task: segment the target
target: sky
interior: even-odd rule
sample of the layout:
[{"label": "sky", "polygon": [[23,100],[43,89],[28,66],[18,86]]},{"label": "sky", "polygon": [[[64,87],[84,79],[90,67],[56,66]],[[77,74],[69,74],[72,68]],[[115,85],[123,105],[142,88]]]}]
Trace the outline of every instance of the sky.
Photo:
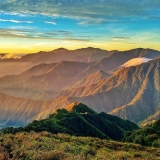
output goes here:
[{"label": "sky", "polygon": [[34,53],[40,51],[49,51],[61,47],[73,50],[73,49],[91,47],[99,48],[107,50],[126,50],[136,48],[150,48],[160,50],[160,0],[83,0],[0,0],[0,53],[10,53],[19,55],[29,53]]}]

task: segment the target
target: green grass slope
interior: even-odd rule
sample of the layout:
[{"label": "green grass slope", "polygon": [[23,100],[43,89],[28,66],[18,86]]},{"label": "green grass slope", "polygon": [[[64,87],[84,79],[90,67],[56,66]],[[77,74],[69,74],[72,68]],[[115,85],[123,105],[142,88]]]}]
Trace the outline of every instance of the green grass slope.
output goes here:
[{"label": "green grass slope", "polygon": [[75,102],[70,105],[65,109],[58,109],[56,113],[52,114],[47,118],[39,121],[34,121],[28,125],[23,128],[7,128],[2,130],[3,133],[15,133],[21,131],[33,131],[37,132],[46,131],[57,134],[58,133],[66,133],[71,135],[80,136],[87,136],[94,137],[103,138],[107,139],[120,140],[123,138],[125,130],[126,131],[131,131],[135,129],[139,129],[137,125],[129,121],[125,120],[123,120],[115,116],[109,115],[103,112],[101,113],[97,113],[85,105],[81,103],[77,103]]}]

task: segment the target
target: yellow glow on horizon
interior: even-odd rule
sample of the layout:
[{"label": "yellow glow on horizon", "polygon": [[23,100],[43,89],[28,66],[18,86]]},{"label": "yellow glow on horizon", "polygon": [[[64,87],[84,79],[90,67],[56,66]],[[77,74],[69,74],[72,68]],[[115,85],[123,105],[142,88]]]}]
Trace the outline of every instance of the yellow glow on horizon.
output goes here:
[{"label": "yellow glow on horizon", "polygon": [[62,47],[67,49],[72,50],[83,48],[91,47],[98,48],[106,50],[117,50],[121,51],[128,50],[136,48],[148,48],[158,50],[160,50],[160,48],[159,44],[148,43],[142,44],[133,44],[117,42],[60,42],[43,42],[29,43],[25,43],[25,42],[20,44],[18,43],[2,44],[1,42],[0,49],[0,53],[14,53],[21,54],[36,53],[40,51],[51,51],[55,49],[60,48]]}]

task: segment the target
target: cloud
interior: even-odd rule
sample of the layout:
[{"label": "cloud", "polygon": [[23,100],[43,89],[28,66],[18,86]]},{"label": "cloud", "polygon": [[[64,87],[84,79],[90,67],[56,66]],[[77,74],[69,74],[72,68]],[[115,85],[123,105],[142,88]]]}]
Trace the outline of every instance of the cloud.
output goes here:
[{"label": "cloud", "polygon": [[101,18],[94,20],[96,19],[90,18],[84,18],[86,19],[82,21],[77,24],[86,26],[90,25],[95,24],[99,25],[98,24],[106,23],[107,22],[103,19]]},{"label": "cloud", "polygon": [[24,25],[25,26],[21,25],[17,26],[16,24],[16,26],[12,26],[8,27],[8,29],[17,30],[24,30],[22,31],[26,30],[30,30],[30,31],[34,29],[37,29],[37,27],[26,26]]},{"label": "cloud", "polygon": [[120,66],[123,67],[128,67],[140,65],[140,64],[145,63],[152,60],[153,59],[149,59],[144,57],[140,57],[138,58],[134,58],[128,61],[122,65]]},{"label": "cloud", "polygon": [[7,13],[17,14],[18,13],[23,15],[26,14],[38,14],[57,17],[70,18],[78,19],[80,21],[79,24],[84,25],[102,23],[106,22],[111,22],[115,21],[122,22],[124,18],[126,21],[131,21],[136,18],[140,19],[144,19],[148,18],[153,19],[160,19],[160,13],[159,15],[160,5],[160,1],[158,0],[140,0],[142,1],[136,0],[126,0],[128,1],[120,0],[81,0],[82,1],[76,0],[47,0],[49,1],[39,0],[35,1],[29,0],[7,0],[3,1],[1,0],[0,3],[0,11]]},{"label": "cloud", "polygon": [[6,59],[15,58],[13,59],[18,59],[25,55],[26,54],[20,54],[14,53],[16,54],[10,53],[12,54],[6,53],[4,54],[0,54],[0,58],[1,60]]},{"label": "cloud", "polygon": [[77,41],[86,42],[90,42],[92,40],[90,39],[75,38],[61,38],[60,40],[73,41]]},{"label": "cloud", "polygon": [[6,22],[19,23],[29,23],[29,24],[34,22],[30,21],[22,21],[10,19],[11,20],[1,19],[0,18],[0,22]]},{"label": "cloud", "polygon": [[25,12],[19,12],[21,13],[15,12],[7,12],[1,11],[0,14],[3,13],[5,15],[17,16],[22,17],[33,17],[35,15],[29,15]]},{"label": "cloud", "polygon": [[72,32],[60,30],[55,31],[51,32],[34,32],[34,30],[30,29],[18,29],[20,30],[12,29],[0,29],[0,38],[14,38],[31,39],[40,39],[38,40],[42,39],[57,40],[76,41],[80,41],[87,42],[85,41],[90,41],[93,40],[86,37],[82,38],[78,38],[73,35],[72,36]]},{"label": "cloud", "polygon": [[113,37],[113,39],[112,37],[113,41],[121,41],[128,40],[130,38],[128,37]]},{"label": "cloud", "polygon": [[45,21],[45,23],[54,25],[58,25],[54,22],[51,22]]}]

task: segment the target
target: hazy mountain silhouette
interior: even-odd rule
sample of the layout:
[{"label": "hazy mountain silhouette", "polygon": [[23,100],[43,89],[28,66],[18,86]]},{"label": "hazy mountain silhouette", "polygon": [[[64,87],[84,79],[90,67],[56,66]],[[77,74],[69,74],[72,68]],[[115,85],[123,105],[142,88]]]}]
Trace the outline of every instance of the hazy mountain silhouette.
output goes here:
[{"label": "hazy mountain silhouette", "polygon": [[37,53],[28,54],[24,56],[23,56],[19,59],[8,59],[0,60],[0,77],[7,75],[18,74],[19,74],[36,65],[43,63],[55,63],[63,61],[75,61],[86,62],[90,62],[102,59],[102,58],[110,56],[115,51],[111,51],[101,50],[102,49],[87,47],[89,48],[85,48],[74,50],[69,50],[62,48],[56,49],[52,51],[47,52],[43,51],[41,51]]},{"label": "hazy mountain silhouette", "polygon": [[62,48],[57,49],[49,52],[41,51],[40,52],[23,56],[19,59],[10,59],[0,60],[0,77],[2,77],[6,75],[19,74],[36,65],[43,63],[55,63],[63,61],[71,61],[90,62],[97,61],[95,65],[95,66],[104,71],[107,72],[115,69],[127,61],[133,58],[142,57],[150,58],[152,59],[156,57],[160,56],[160,52],[155,50],[138,48],[139,49],[134,49],[127,51],[110,51],[102,50],[98,48],[94,48],[88,47],[89,48],[85,48],[74,50],[69,50]]}]

